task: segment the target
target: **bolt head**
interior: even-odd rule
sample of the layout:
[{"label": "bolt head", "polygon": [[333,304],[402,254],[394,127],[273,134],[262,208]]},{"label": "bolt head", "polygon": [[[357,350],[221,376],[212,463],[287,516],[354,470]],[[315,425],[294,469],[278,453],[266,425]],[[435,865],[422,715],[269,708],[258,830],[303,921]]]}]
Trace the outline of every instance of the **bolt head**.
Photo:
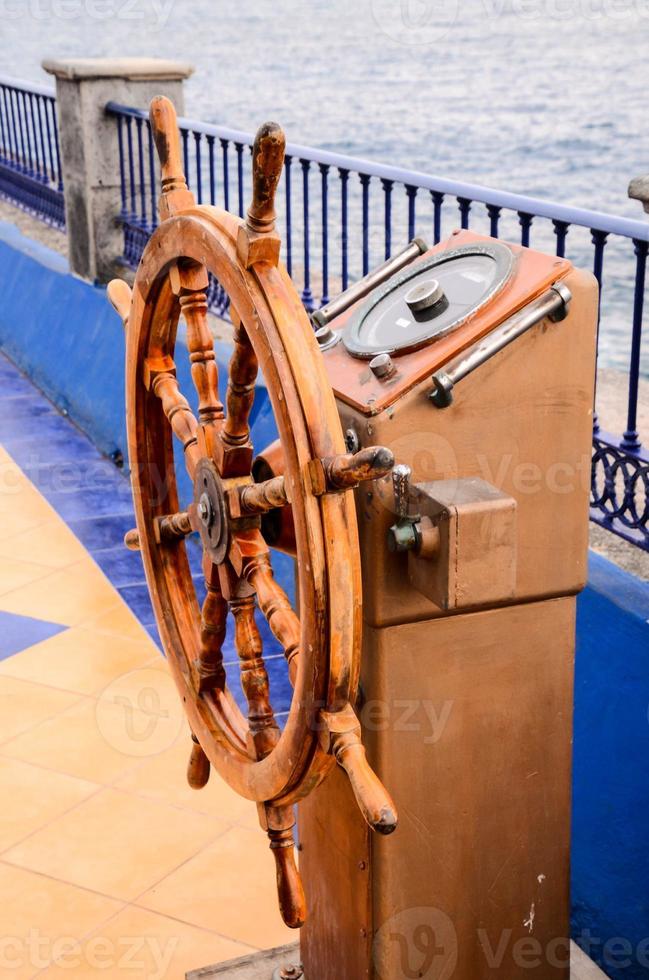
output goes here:
[{"label": "bolt head", "polygon": [[211,522],[212,516],[212,508],[210,500],[207,494],[205,493],[201,495],[198,503],[197,510],[198,515],[203,524],[207,526]]}]

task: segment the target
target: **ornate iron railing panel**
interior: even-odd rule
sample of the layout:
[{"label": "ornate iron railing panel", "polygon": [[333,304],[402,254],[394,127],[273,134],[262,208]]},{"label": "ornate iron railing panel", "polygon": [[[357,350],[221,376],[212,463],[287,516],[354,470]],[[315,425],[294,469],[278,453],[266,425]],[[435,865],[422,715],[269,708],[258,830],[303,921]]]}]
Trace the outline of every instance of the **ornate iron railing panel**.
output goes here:
[{"label": "ornate iron railing panel", "polygon": [[53,89],[0,76],[0,195],[52,225],[61,229],[65,227],[65,213],[55,95]]},{"label": "ornate iron railing panel", "polygon": [[[287,144],[283,191],[278,197],[278,227],[283,231],[283,258],[301,293],[306,309],[312,311],[409,241],[416,232],[436,244],[457,225],[565,256],[569,246],[571,258],[580,266],[590,265],[600,285],[600,323],[598,349],[607,344],[607,355],[627,377],[626,425],[621,436],[603,435],[595,414],[591,519],[649,551],[647,465],[638,428],[638,400],[642,373],[649,374],[649,360],[643,364],[642,333],[649,223],[394,167],[295,144]],[[187,180],[200,203],[217,204],[242,215],[249,195],[251,134],[181,118],[180,123]],[[110,102],[106,110],[116,118],[121,164],[121,218],[125,235],[125,260],[134,267],[149,236],[156,226],[157,175],[147,113]],[[211,306],[219,315],[227,312],[227,299],[217,283],[211,284]],[[606,324],[616,321],[616,343],[611,347]],[[628,351],[620,348],[619,335],[628,337]]]}]

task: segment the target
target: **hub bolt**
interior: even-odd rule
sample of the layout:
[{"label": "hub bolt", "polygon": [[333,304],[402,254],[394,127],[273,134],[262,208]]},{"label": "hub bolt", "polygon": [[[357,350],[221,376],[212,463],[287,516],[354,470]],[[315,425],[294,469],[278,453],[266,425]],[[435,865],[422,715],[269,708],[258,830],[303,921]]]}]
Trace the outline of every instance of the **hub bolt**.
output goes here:
[{"label": "hub bolt", "polygon": [[213,512],[211,502],[207,494],[203,493],[199,500],[197,508],[198,515],[203,524],[206,526],[210,525],[213,516]]}]

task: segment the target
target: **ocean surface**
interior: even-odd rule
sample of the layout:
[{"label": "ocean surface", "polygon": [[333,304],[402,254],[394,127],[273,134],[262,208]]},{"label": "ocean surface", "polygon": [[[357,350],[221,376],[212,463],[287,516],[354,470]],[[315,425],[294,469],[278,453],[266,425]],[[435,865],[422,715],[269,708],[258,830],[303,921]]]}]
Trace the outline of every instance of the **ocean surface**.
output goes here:
[{"label": "ocean surface", "polygon": [[[44,57],[145,55],[189,60],[197,69],[185,89],[188,116],[251,131],[267,117],[281,121],[291,141],[641,219],[642,207],[626,197],[629,178],[649,171],[649,126],[647,116],[649,0],[273,0],[0,0],[0,73],[44,82],[40,62]],[[633,271],[633,246],[611,242],[606,253],[601,353],[604,364],[628,367]],[[569,236],[569,256],[586,265],[593,261],[587,237]],[[645,351],[642,372],[649,374],[649,357]]]}]

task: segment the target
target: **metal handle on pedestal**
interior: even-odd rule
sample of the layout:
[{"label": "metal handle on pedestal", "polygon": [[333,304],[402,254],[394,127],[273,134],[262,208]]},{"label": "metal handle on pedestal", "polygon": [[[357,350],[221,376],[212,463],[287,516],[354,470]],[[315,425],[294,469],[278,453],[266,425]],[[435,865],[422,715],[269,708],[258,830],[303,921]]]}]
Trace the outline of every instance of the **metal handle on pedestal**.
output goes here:
[{"label": "metal handle on pedestal", "polygon": [[[375,288],[385,282],[408,264],[428,250],[428,246],[424,240],[417,237],[400,251],[387,260],[375,270],[356,282],[326,305],[311,315],[312,322],[316,330],[323,328],[357,301],[366,296]],[[322,343],[327,343],[327,335],[321,335],[325,338]]]},{"label": "metal handle on pedestal", "polygon": [[505,321],[485,338],[462,354],[444,370],[436,372],[432,378],[434,389],[429,396],[431,401],[439,408],[449,407],[453,400],[453,388],[457,383],[475,370],[521,335],[547,317],[555,323],[566,318],[572,295],[565,283],[557,282],[548,291]]}]

